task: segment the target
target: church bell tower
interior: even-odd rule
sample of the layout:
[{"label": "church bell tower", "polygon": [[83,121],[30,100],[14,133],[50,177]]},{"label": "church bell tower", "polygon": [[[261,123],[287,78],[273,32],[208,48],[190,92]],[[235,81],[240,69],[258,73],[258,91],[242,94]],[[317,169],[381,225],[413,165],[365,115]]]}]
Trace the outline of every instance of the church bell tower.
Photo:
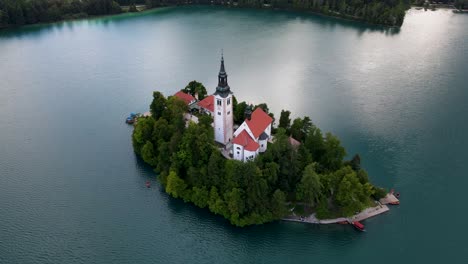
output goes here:
[{"label": "church bell tower", "polygon": [[226,145],[232,141],[233,135],[233,102],[232,93],[228,84],[227,78],[227,74],[225,70],[223,54],[221,58],[221,63],[220,70],[218,76],[218,85],[214,94],[214,102],[215,106],[214,113],[214,119],[215,141],[224,145]]}]

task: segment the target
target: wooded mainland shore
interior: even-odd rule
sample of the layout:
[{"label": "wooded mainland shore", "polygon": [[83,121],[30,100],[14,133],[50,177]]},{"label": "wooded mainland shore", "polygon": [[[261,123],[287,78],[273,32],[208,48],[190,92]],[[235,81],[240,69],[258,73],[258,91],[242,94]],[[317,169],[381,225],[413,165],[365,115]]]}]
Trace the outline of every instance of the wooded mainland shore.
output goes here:
[{"label": "wooded mainland shore", "polygon": [[133,12],[160,7],[186,5],[219,5],[233,7],[264,8],[286,10],[309,11],[342,18],[362,21],[368,23],[396,27],[401,26],[404,20],[405,12],[410,6],[410,0],[361,0],[357,1],[351,0],[306,0],[302,1],[296,0],[240,0],[236,1],[206,0],[183,1],[177,0],[0,0],[0,28],[4,28],[41,23],[47,23],[65,20],[97,16],[118,14],[124,12]]}]

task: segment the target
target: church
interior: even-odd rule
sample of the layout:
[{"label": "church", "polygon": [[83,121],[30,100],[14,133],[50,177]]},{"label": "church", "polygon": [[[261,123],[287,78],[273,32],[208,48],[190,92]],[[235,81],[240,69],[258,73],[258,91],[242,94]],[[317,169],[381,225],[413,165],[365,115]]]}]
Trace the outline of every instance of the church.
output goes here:
[{"label": "church", "polygon": [[271,136],[271,127],[274,120],[260,108],[255,109],[252,113],[251,108],[247,108],[245,121],[240,125],[236,131],[233,130],[233,94],[228,84],[227,75],[224,64],[224,59],[222,55],[220,70],[218,76],[218,83],[213,99],[214,107],[213,111],[214,123],[215,141],[225,146],[231,153],[234,159],[246,162],[255,158],[259,153],[267,151],[267,143]]},{"label": "church", "polygon": [[194,97],[181,91],[175,94],[178,98],[182,100],[190,107],[196,107],[200,111],[213,117],[213,125],[215,140],[218,144],[222,145],[225,150],[229,152],[229,156],[234,159],[246,162],[254,159],[258,154],[266,151],[268,141],[271,137],[271,131],[273,119],[260,108],[256,108],[253,112],[251,108],[247,107],[245,114],[245,120],[234,132],[234,127],[233,94],[228,83],[224,62],[224,58],[222,55],[221,60],[221,64],[218,76],[218,83],[215,93],[199,101]]}]

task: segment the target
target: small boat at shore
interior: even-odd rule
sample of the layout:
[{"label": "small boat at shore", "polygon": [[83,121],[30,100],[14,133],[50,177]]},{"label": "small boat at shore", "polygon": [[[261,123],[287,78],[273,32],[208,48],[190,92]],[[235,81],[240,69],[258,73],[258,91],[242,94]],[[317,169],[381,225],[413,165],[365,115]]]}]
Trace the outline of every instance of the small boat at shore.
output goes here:
[{"label": "small boat at shore", "polygon": [[147,188],[150,188],[151,186],[150,181],[146,181],[146,184],[145,184]]},{"label": "small boat at shore", "polygon": [[131,114],[127,117],[125,122],[128,124],[134,124],[137,118],[141,116],[141,114],[139,113],[129,113]]},{"label": "small boat at shore", "polygon": [[125,122],[128,124],[133,124],[135,121],[135,119],[130,117],[127,117]]},{"label": "small boat at shore", "polygon": [[352,222],[353,226],[360,231],[365,231],[365,226],[361,223],[359,221],[356,221]]},{"label": "small boat at shore", "polygon": [[349,224],[348,221],[339,221],[338,224],[345,225]]},{"label": "small boat at shore", "polygon": [[398,205],[401,203],[398,201],[392,201],[394,202],[389,202],[390,205]]}]

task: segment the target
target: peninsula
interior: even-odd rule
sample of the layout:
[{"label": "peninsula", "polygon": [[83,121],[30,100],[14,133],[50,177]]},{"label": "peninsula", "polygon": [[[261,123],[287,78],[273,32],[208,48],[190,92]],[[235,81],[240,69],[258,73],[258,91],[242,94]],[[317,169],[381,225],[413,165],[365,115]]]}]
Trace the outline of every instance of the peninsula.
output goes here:
[{"label": "peninsula", "polygon": [[343,161],[346,153],[338,138],[330,133],[323,134],[319,128],[314,125],[309,117],[297,118],[291,122],[290,111],[282,110],[277,127],[273,125],[275,118],[266,104],[253,106],[243,102],[237,102],[229,85],[223,57],[218,78],[218,85],[213,95],[207,96],[206,88],[200,83],[192,81],[182,90],[167,98],[159,92],[154,92],[149,114],[140,117],[136,120],[132,138],[134,150],[145,162],[154,167],[167,193],[176,198],[180,198],[201,208],[207,207],[211,212],[221,215],[237,226],[259,224],[280,219],[298,220],[297,216],[312,216],[317,219],[325,219],[351,216],[368,208],[376,206],[375,201],[386,196],[386,191],[370,183],[366,172],[361,168],[359,155],[355,155],[350,161]]}]

